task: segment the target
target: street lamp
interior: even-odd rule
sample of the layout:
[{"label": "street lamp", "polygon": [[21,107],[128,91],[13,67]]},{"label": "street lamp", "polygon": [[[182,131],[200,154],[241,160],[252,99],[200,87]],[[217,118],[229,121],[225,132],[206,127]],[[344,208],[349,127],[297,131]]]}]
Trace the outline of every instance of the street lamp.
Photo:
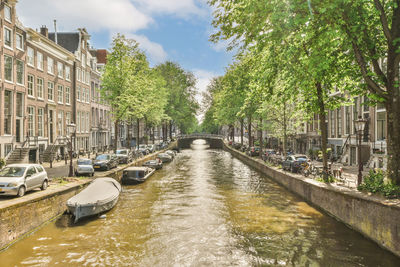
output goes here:
[{"label": "street lamp", "polygon": [[72,177],[74,176],[73,167],[73,155],[72,138],[75,137],[76,129],[76,125],[73,123],[69,124],[68,123],[67,127],[69,135],[69,154],[70,160],[69,175],[67,176]]},{"label": "street lamp", "polygon": [[359,186],[362,182],[362,174],[363,168],[361,158],[361,143],[364,129],[367,122],[367,120],[362,118],[361,116],[358,116],[358,119],[354,121],[355,127],[357,133],[358,141],[358,165],[359,167],[358,172],[358,176],[357,185]]}]

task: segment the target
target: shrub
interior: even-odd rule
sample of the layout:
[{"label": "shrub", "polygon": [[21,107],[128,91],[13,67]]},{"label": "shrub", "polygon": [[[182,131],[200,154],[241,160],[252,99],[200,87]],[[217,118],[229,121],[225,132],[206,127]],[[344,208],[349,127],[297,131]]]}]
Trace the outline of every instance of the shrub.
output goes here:
[{"label": "shrub", "polygon": [[358,186],[358,190],[363,191],[365,191],[373,193],[379,193],[388,198],[399,198],[400,196],[400,186],[395,185],[389,182],[385,184],[385,174],[381,169],[375,170],[377,171],[371,170],[369,173],[364,179],[363,183],[362,184]]},{"label": "shrub", "polygon": [[6,162],[4,158],[0,158],[0,169],[4,167],[6,164]]}]

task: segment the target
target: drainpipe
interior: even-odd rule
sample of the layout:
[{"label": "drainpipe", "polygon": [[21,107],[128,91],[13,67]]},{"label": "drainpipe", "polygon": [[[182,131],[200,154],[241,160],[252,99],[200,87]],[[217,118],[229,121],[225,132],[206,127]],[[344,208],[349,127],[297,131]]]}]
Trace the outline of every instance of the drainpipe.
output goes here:
[{"label": "drainpipe", "polygon": [[55,43],[58,44],[57,29],[57,22],[54,18],[54,23],[55,37]]}]

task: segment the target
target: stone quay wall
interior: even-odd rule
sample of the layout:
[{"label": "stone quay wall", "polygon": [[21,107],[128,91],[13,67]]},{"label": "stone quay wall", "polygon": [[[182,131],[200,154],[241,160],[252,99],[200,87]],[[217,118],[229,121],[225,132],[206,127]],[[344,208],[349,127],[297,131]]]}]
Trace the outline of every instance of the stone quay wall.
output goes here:
[{"label": "stone quay wall", "polygon": [[390,251],[400,257],[400,200],[387,200],[377,196],[373,196],[360,192],[331,184],[327,184],[284,171],[280,169],[267,166],[266,164],[259,159],[252,158],[232,148],[225,144],[223,149],[229,152],[235,157],[252,167],[265,174],[275,181],[303,198],[309,203],[327,213],[375,242],[380,246]]}]

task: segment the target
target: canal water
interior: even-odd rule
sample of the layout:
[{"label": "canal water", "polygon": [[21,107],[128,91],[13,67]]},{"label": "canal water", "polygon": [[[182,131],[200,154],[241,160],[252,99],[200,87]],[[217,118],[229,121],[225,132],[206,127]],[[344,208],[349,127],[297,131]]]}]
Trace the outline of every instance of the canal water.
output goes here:
[{"label": "canal water", "polygon": [[253,170],[224,151],[207,149],[205,145],[199,142],[190,150],[185,150],[178,154],[175,160],[141,185],[124,187],[118,203],[114,209],[108,213],[105,219],[89,219],[74,225],[66,214],[45,226],[0,254],[0,266],[209,266],[400,266],[400,260],[349,228],[317,210],[263,175]]}]

